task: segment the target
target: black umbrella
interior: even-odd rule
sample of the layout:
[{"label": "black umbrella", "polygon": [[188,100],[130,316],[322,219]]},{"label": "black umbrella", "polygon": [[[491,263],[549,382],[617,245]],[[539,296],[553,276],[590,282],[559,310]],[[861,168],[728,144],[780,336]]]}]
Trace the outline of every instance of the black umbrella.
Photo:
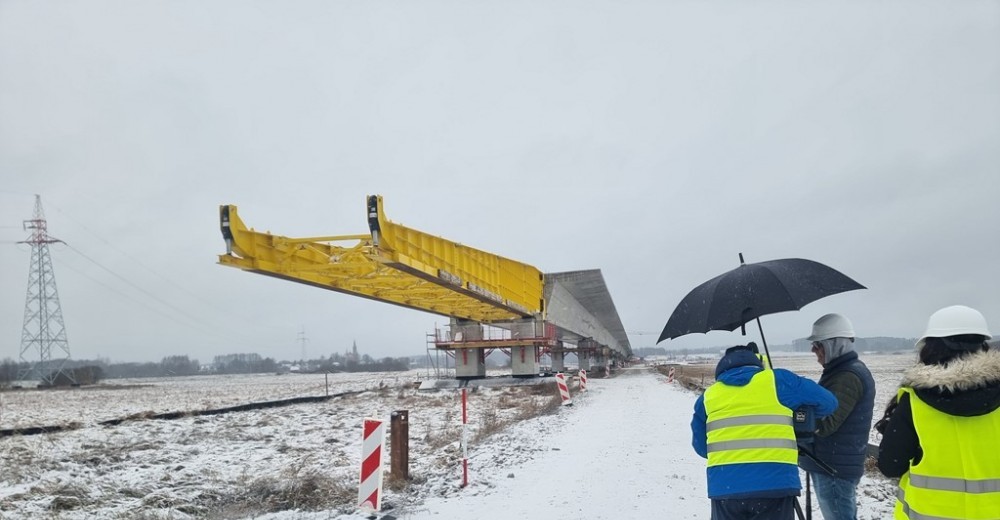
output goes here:
[{"label": "black umbrella", "polygon": [[759,316],[800,309],[807,304],[827,296],[865,287],[838,271],[818,262],[799,258],[782,259],[746,264],[740,252],[741,265],[698,286],[685,296],[669,318],[657,342],[697,332],[703,333],[714,330],[732,331],[755,319],[760,327]]}]

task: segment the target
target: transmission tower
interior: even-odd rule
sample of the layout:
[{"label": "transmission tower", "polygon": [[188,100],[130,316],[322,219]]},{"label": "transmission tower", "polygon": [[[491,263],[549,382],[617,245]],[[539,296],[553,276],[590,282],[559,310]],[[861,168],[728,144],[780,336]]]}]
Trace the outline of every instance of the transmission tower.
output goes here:
[{"label": "transmission tower", "polygon": [[24,230],[31,230],[31,236],[22,243],[31,245],[31,260],[29,272],[20,354],[21,367],[17,378],[22,381],[38,380],[41,386],[53,386],[61,374],[72,383],[76,382],[73,374],[63,369],[69,357],[70,352],[48,245],[63,242],[48,235],[40,195],[35,195],[34,219],[23,221]]},{"label": "transmission tower", "polygon": [[300,363],[301,367],[300,370],[305,372],[307,361],[307,345],[308,339],[305,332],[304,325],[298,335],[298,340],[301,344],[301,354]]}]

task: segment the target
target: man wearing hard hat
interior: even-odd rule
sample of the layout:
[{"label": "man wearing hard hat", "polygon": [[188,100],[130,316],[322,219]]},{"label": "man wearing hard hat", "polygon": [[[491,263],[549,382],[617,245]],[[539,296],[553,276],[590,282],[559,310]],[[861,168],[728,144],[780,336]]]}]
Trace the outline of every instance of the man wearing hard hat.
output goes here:
[{"label": "man wearing hard hat", "polygon": [[800,457],[799,464],[814,481],[819,506],[825,520],[857,520],[856,488],[863,474],[874,404],[875,384],[869,369],[859,358],[854,348],[855,333],[851,321],[839,314],[828,314],[821,317],[813,324],[812,333],[807,339],[812,342],[812,351],[824,369],[818,383],[836,396],[839,405],[832,415],[817,421],[818,429],[814,438],[813,451],[815,458],[836,470],[832,475],[811,458]]}]

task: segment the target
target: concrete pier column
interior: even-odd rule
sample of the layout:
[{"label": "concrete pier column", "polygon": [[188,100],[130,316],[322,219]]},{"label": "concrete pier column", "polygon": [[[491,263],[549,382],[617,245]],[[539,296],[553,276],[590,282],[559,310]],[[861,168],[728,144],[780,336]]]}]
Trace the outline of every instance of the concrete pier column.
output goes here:
[{"label": "concrete pier column", "polygon": [[512,376],[516,377],[537,376],[539,367],[536,358],[536,346],[525,346],[511,347],[511,360]]},{"label": "concrete pier column", "polygon": [[564,359],[565,353],[562,349],[561,342],[558,348],[550,352],[551,360],[551,370],[554,372],[561,372],[565,371],[565,363]]},{"label": "concrete pier column", "polygon": [[585,350],[578,350],[577,353],[579,369],[590,371],[591,367],[590,353]]},{"label": "concrete pier column", "polygon": [[485,350],[478,348],[461,348],[455,350],[455,366],[457,379],[471,379],[484,378],[486,375],[485,358]]},{"label": "concrete pier column", "polygon": [[593,356],[593,364],[595,373],[606,377],[608,375],[607,366],[607,359],[599,349]]},{"label": "concrete pier column", "polygon": [[[482,378],[486,376],[485,359],[485,351],[480,348],[463,348],[459,346],[455,351],[455,359],[456,379],[469,379]],[[458,344],[464,341],[479,341],[483,339],[483,326],[478,322],[459,320],[451,318],[450,325],[452,340]]]}]

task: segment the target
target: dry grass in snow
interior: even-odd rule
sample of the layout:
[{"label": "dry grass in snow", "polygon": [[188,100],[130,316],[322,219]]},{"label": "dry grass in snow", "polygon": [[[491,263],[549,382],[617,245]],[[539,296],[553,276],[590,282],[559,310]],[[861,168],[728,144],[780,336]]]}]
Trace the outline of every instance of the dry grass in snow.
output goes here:
[{"label": "dry grass in snow", "polygon": [[[328,511],[330,516],[354,512],[360,463],[361,420],[369,416],[387,420],[393,410],[409,410],[410,481],[387,483],[385,504],[389,507],[418,493],[454,493],[459,473],[461,426],[460,392],[453,390],[423,392],[416,389],[420,374],[411,372],[399,375],[351,374],[331,375],[329,391],[323,375],[264,375],[176,378],[136,381],[84,389],[5,392],[1,429],[74,424],[77,429],[57,433],[0,438],[0,519],[166,518],[252,518],[280,512]],[[538,386],[519,386],[475,389],[469,393],[469,444],[482,443],[517,421],[556,410],[560,402],[553,382]],[[133,420],[114,426],[98,426],[99,421],[136,415],[216,408],[252,402],[348,392],[363,392],[321,402],[217,415],[184,417],[176,420]]]}]

